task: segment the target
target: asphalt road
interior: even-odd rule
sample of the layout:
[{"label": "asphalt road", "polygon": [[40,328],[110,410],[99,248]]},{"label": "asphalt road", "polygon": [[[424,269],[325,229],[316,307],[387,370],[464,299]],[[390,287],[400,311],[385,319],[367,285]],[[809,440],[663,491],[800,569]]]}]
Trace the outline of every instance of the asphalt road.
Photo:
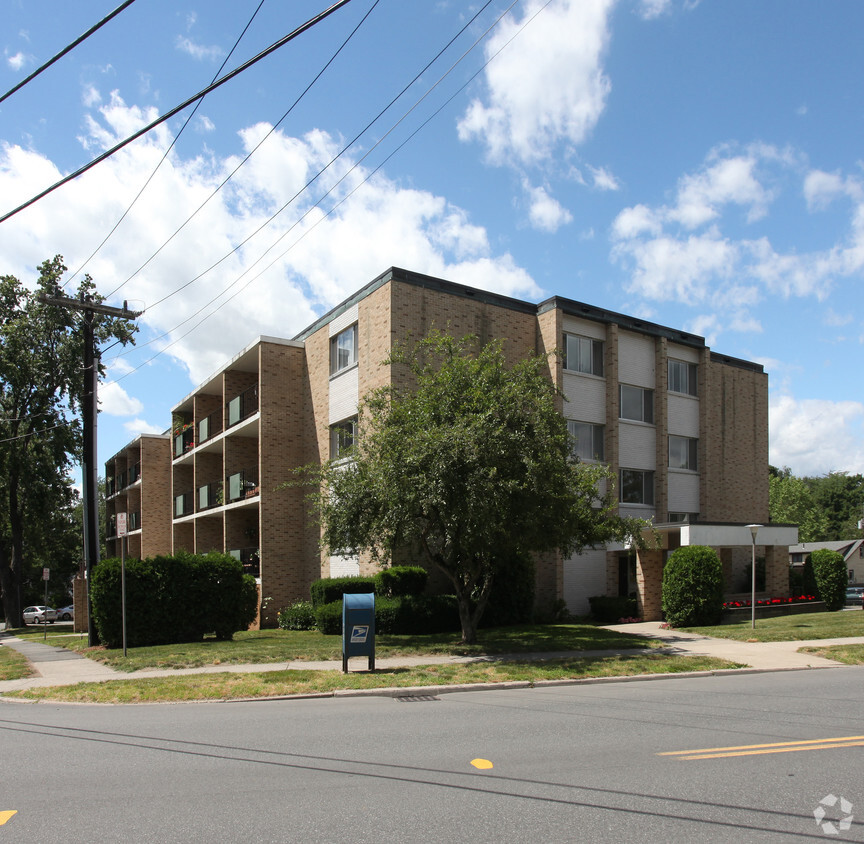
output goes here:
[{"label": "asphalt road", "polygon": [[[0,841],[169,842],[645,842],[864,841],[864,706],[864,669],[835,669],[447,694],[436,700],[399,701],[382,697],[186,705],[94,706],[0,703],[0,746],[4,763],[0,799]],[[824,814],[819,825],[813,813],[821,806]]]}]

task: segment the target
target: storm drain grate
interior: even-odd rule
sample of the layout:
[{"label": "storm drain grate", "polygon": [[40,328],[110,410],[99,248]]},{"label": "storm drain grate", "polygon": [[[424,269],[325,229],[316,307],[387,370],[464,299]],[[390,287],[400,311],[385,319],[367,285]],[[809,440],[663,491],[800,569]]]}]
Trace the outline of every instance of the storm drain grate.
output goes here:
[{"label": "storm drain grate", "polygon": [[435,695],[427,694],[425,695],[413,695],[399,696],[395,697],[396,702],[405,703],[429,701],[438,701],[441,699]]}]

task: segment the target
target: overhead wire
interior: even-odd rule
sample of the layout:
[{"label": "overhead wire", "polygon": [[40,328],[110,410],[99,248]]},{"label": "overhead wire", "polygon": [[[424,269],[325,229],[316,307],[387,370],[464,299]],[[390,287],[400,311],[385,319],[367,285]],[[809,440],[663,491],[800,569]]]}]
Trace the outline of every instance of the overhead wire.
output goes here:
[{"label": "overhead wire", "polygon": [[[383,166],[421,131],[463,91],[553,0],[547,0],[522,26],[431,114],[415,129],[347,194],[308,229],[293,243],[270,263],[212,311],[181,335],[173,340],[140,364],[109,383],[117,383],[150,363],[190,334],[232,300],[271,267],[371,179]],[[283,238],[316,207],[348,175],[423,101],[488,34],[513,7],[519,0],[514,1],[475,42],[399,120],[375,146],[362,158],[296,222],[276,242]],[[172,329],[143,344],[136,346],[136,350],[166,337],[187,323],[216,301],[241,280],[255,266],[256,265],[253,264],[227,288]],[[128,353],[127,352],[110,359],[114,360]]]},{"label": "overhead wire", "polygon": [[[300,196],[306,191],[364,135],[418,80],[465,31],[494,0],[488,0],[479,10],[415,76],[346,144],[340,150],[331,160],[314,175],[272,215],[209,267],[170,293],[148,306],[150,312],[156,307],[202,278],[230,257],[235,254],[258,234],[268,226]],[[140,271],[140,267],[127,281]],[[120,285],[109,297],[124,285]]]},{"label": "overhead wire", "polygon": [[352,1],[350,0],[338,0],[334,4],[278,40],[262,51],[221,78],[135,132],[75,171],[62,178],[15,208],[0,216],[0,224],[24,210],[67,183],[77,178],[131,143],[177,114],[198,100],[230,81],[238,75],[322,21]]},{"label": "overhead wire", "polygon": [[[64,289],[81,272],[105,245],[131,211],[161,167],[204,101],[203,96],[197,102],[174,137],[157,164],[131,202],[107,234],[99,244],[77,269],[67,279],[63,285]],[[248,30],[257,16],[265,1],[261,0],[252,15],[211,80],[211,84],[217,80]]]},{"label": "overhead wire", "polygon": [[[378,5],[381,0],[374,0],[373,4],[336,51],[322,68],[272,127],[207,197],[165,241],[156,250],[153,254],[112,291],[106,295],[106,299],[112,297],[152,262],[161,252],[221,190],[249,160],[289,115],[331,65]],[[163,299],[153,304],[160,304]],[[236,251],[237,246],[229,255]],[[180,287],[175,293],[184,288]]]},{"label": "overhead wire", "polygon": [[74,41],[14,86],[0,97],[0,104],[26,85],[68,53],[92,35],[111,20],[131,5],[136,0],[126,0],[124,2]]}]

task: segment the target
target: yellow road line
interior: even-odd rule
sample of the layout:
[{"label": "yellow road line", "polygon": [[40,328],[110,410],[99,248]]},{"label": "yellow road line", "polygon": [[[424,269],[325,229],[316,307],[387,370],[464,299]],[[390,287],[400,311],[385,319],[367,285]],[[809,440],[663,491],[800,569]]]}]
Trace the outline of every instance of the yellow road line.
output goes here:
[{"label": "yellow road line", "polygon": [[711,748],[692,750],[663,752],[656,754],[662,756],[673,756],[683,760],[690,760],[720,758],[739,756],[757,755],[815,750],[821,750],[842,747],[853,747],[864,746],[864,736],[843,737],[786,742]]},{"label": "yellow road line", "polygon": [[7,810],[5,811],[0,811],[0,826],[4,825],[9,819],[17,813],[17,810]]}]

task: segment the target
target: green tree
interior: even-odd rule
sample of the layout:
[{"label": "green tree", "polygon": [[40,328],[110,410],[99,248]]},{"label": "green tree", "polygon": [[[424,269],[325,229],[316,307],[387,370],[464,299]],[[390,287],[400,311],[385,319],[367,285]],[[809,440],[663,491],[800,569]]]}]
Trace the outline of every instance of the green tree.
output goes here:
[{"label": "green tree", "polygon": [[844,471],[829,473],[822,477],[805,479],[813,493],[814,500],[825,516],[827,523],[825,534],[820,540],[845,540],[861,535],[856,523],[862,518],[864,505],[864,477],[860,474],[852,475]]},{"label": "green tree", "polygon": [[803,479],[792,476],[788,469],[782,473],[774,474],[769,478],[769,509],[771,522],[780,523],[795,524],[799,525],[799,542],[823,541],[827,538],[828,520],[822,509],[817,503],[810,486]]},{"label": "green tree", "polygon": [[375,560],[388,560],[396,550],[410,548],[446,575],[458,600],[463,642],[473,642],[500,563],[518,554],[560,551],[565,554],[610,541],[639,536],[644,523],[615,516],[612,480],[607,469],[574,460],[566,422],[556,408],[557,393],[548,376],[548,360],[536,355],[507,366],[499,340],[481,346],[475,337],[455,339],[435,331],[412,347],[398,344],[384,364],[405,377],[405,387],[392,384],[370,392],[361,403],[358,436],[349,460],[308,468],[320,484],[315,499],[322,525],[323,544],[333,553],[369,552]]},{"label": "green tree", "polygon": [[[41,303],[38,296],[62,296],[61,278],[66,269],[59,255],[39,267],[40,274],[33,291],[11,275],[0,277],[0,588],[6,620],[11,626],[20,626],[22,605],[28,574],[36,562],[56,553],[58,525],[68,521],[76,500],[69,476],[70,467],[81,457],[81,426],[73,414],[80,408],[84,386],[82,371],[84,335],[77,312]],[[93,324],[97,343],[113,338],[125,344],[131,341],[136,327],[127,321],[97,315]],[[89,276],[83,278],[75,294],[84,300],[101,301]]]}]

